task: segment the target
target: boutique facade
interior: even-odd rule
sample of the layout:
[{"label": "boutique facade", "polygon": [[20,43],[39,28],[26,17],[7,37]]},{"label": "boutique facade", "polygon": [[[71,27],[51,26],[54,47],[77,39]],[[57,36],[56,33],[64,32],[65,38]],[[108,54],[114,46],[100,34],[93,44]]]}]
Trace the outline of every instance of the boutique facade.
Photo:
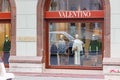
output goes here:
[{"label": "boutique facade", "polygon": [[[115,34],[119,34],[119,24],[117,16],[120,16],[119,11],[116,4],[120,3],[118,2],[120,1],[106,0],[75,0],[77,1],[71,0],[8,0],[1,0],[0,5],[1,3],[0,10],[1,10],[0,17],[0,33],[0,37],[1,41],[4,41],[4,37],[7,33],[8,36],[11,41],[11,47],[9,63],[10,69],[12,71],[20,71],[21,65],[23,65],[22,68],[29,67],[31,67],[27,65],[32,65],[32,69],[38,66],[36,69],[33,69],[33,72],[38,71],[36,72],[41,72],[45,70],[46,69],[70,69],[75,70],[73,69],[86,70],[103,70],[103,59],[106,58],[119,58],[119,53],[118,55],[119,50],[118,48],[120,44],[119,43],[119,38],[120,37]],[[76,52],[73,52],[73,46],[76,34],[78,35],[79,39],[82,43],[82,48],[77,56],[75,58]],[[64,50],[65,48],[65,52],[62,54],[59,53],[59,44],[61,37],[60,37],[62,34],[65,45]],[[6,13],[10,16],[6,19],[3,19],[1,15],[5,15]],[[0,42],[0,48],[2,54],[2,42]],[[15,67],[16,63],[18,68]],[[80,60],[74,60],[78,58]],[[5,7],[3,6],[6,5]],[[6,11],[5,13],[3,12]]]},{"label": "boutique facade", "polygon": [[[104,48],[104,36],[105,38],[104,31],[104,22],[104,10],[105,12],[104,3],[100,0],[94,0],[96,1],[88,0],[78,0],[75,2],[72,0],[64,1],[66,0],[57,1],[51,0],[45,3],[45,5],[51,4],[50,5],[45,7],[44,21],[46,25],[45,26],[46,42],[45,49],[50,49],[45,51],[46,55],[45,63],[46,61],[46,67],[50,68],[54,67],[55,68],[69,68],[92,69],[102,69],[102,60],[104,53],[103,54]],[[82,47],[83,49],[73,52],[73,47],[76,33],[77,35],[78,33],[79,39],[81,40],[82,44],[76,47]],[[60,39],[60,35],[63,35],[63,38],[65,42],[65,47],[64,46],[61,45],[61,41]],[[64,47],[62,50],[65,50],[63,49],[66,48],[66,52],[64,52],[60,50],[62,47]],[[79,53],[75,53],[78,52],[79,51]],[[62,46],[61,48],[60,45]]]},{"label": "boutique facade", "polygon": [[[15,24],[16,21],[14,20],[16,19],[15,16],[16,15],[15,12],[15,5],[14,1],[10,0],[11,1],[5,0],[0,0],[0,57],[4,60],[5,60],[4,55],[3,48],[3,44],[5,40],[5,36],[8,36],[8,38],[12,43],[11,51],[14,52],[15,52],[16,49],[14,48],[13,44],[17,43],[14,41],[16,41],[15,38],[14,33],[15,35],[15,30],[14,32],[11,30],[15,29],[16,25]],[[6,66],[9,66],[7,65],[9,64],[5,63]]]}]

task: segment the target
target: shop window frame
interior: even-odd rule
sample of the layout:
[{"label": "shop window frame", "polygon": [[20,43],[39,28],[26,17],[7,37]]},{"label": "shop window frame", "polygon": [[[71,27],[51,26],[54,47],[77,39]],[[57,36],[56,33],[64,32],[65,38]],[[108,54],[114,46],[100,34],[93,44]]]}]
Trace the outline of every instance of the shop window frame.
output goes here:
[{"label": "shop window frame", "polygon": [[[50,0],[40,0],[42,1],[38,1],[38,24],[37,28],[38,32],[37,30],[38,37],[37,39],[39,44],[36,46],[38,46],[37,50],[37,54],[38,56],[42,56],[42,62],[45,63],[45,67],[48,68],[60,68],[60,69],[62,68],[69,69],[67,68],[72,69],[70,68],[75,69],[80,69],[80,67],[73,66],[73,68],[68,66],[63,67],[63,66],[56,67],[54,66],[48,66],[47,60],[48,58],[46,55],[47,52],[48,54],[48,50],[47,48],[49,47],[46,47],[48,43],[48,29],[45,27],[48,27],[48,23],[51,21],[53,21],[53,22],[59,19],[51,19],[53,18],[49,19],[46,19],[44,15],[45,15],[45,13],[49,8]],[[103,21],[102,19],[104,27],[103,32],[103,37],[102,39],[104,43],[103,46],[104,48],[103,53],[104,51],[103,58],[108,57],[110,57],[110,4],[109,0],[101,0],[103,5],[104,15],[103,19],[104,17]],[[94,68],[95,70],[98,69],[96,70],[100,69],[100,70],[103,68]],[[86,19],[86,21],[91,22],[89,19]],[[42,29],[42,32],[39,32],[39,29]],[[94,20],[97,21],[95,20],[97,19],[93,18],[93,22]],[[40,23],[41,24],[44,24],[42,25],[41,26],[40,28]],[[41,50],[38,50],[38,48],[41,48]],[[58,21],[63,21],[62,19]],[[82,68],[85,69],[89,69],[87,68]],[[93,70],[93,68],[88,68],[91,69]],[[80,20],[84,21],[83,19]],[[41,40],[41,41],[38,40],[42,39]],[[39,45],[43,44],[42,45],[42,46]],[[101,21],[100,18],[99,20]]]}]

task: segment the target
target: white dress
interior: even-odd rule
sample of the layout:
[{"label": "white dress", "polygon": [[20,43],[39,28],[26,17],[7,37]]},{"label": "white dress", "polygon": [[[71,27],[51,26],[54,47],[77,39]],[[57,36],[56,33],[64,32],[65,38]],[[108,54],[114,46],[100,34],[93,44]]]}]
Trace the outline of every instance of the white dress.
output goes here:
[{"label": "white dress", "polygon": [[72,50],[74,50],[77,46],[77,50],[75,50],[74,60],[74,64],[81,65],[80,60],[80,51],[83,51],[83,46],[82,48],[83,42],[81,40],[77,39],[75,39],[73,45]]}]

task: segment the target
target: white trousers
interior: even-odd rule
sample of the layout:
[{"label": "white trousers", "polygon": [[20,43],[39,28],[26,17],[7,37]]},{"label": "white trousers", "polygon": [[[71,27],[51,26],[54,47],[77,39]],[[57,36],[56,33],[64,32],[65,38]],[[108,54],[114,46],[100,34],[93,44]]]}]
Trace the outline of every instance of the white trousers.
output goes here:
[{"label": "white trousers", "polygon": [[80,51],[75,51],[74,60],[74,64],[79,65],[81,65],[80,58]]}]

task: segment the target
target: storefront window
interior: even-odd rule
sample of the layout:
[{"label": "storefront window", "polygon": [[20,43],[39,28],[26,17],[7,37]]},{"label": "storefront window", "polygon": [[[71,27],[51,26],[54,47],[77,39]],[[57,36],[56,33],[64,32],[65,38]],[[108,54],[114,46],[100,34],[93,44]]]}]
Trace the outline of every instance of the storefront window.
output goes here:
[{"label": "storefront window", "polygon": [[[49,58],[50,60],[49,65],[64,66],[88,66],[93,66],[102,67],[102,24],[104,23],[99,22],[50,22],[49,25]],[[51,30],[51,24],[51,23],[55,26],[52,26],[54,29],[55,30]]]},{"label": "storefront window", "polygon": [[46,41],[47,45],[46,46],[47,52],[46,59],[47,67],[60,68],[68,68],[91,69],[102,69],[102,60],[104,55],[103,50],[104,52],[103,44],[105,43],[103,42],[104,36],[103,38],[104,30],[104,12],[102,0],[50,0],[50,5],[48,9],[47,7],[45,13],[44,17],[46,24],[47,22],[46,29],[47,31],[46,36],[48,37]]},{"label": "storefront window", "polygon": [[10,7],[9,0],[0,0],[0,12],[10,12]]},{"label": "storefront window", "polygon": [[74,11],[87,10],[102,10],[102,5],[101,0],[51,0],[50,5],[49,11],[53,11],[64,10],[68,10],[71,11],[69,10]]}]

